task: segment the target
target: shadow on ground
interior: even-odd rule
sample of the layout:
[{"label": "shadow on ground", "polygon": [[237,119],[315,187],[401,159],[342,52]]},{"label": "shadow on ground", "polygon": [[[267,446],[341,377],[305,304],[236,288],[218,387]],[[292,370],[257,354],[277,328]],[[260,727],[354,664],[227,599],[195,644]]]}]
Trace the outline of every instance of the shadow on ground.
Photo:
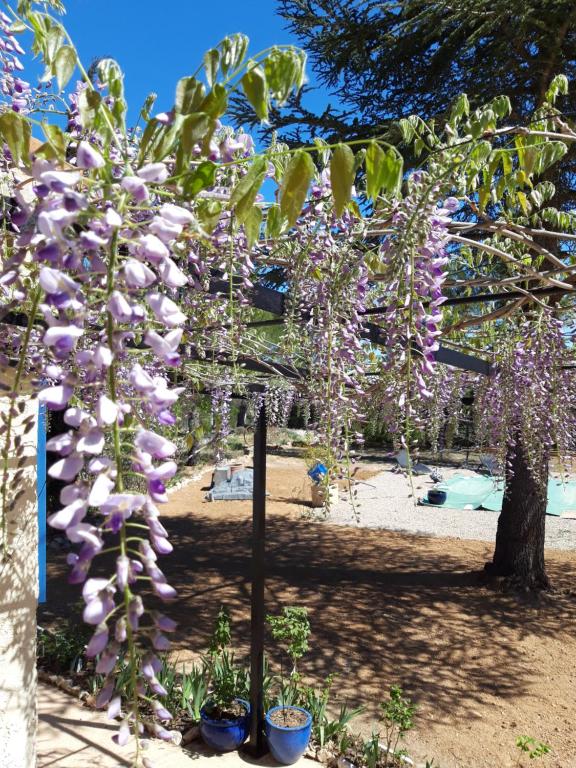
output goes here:
[{"label": "shadow on ground", "polygon": [[[539,599],[495,593],[480,585],[477,575],[491,547],[477,542],[453,542],[448,555],[445,541],[397,534],[380,530],[363,530],[312,523],[275,515],[267,526],[267,611],[276,612],[284,605],[306,605],[314,634],[302,671],[318,683],[329,674],[337,674],[336,698],[367,706],[373,715],[390,684],[401,684],[418,703],[433,710],[438,721],[449,715],[458,719],[476,717],[478,708],[492,697],[504,698],[528,696],[537,671],[526,664],[524,641],[531,637],[558,639],[572,631],[576,617],[576,601],[565,593]],[[161,563],[170,581],[178,588],[179,598],[168,610],[181,623],[176,638],[176,652],[183,659],[204,650],[219,605],[227,604],[234,620],[234,637],[240,653],[247,651],[249,638],[250,550],[251,521],[247,514],[225,513],[206,514],[204,507],[201,514],[172,516],[164,520],[176,550]],[[50,568],[49,603],[42,611],[45,622],[70,613],[78,598],[78,588],[65,584],[63,554]],[[548,567],[558,587],[575,581],[575,560],[563,559],[563,553],[554,553]]]}]

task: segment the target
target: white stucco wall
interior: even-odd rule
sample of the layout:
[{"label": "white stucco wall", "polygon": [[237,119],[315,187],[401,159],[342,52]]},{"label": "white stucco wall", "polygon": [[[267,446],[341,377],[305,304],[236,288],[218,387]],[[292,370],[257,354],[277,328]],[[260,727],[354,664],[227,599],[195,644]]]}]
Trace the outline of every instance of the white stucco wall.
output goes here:
[{"label": "white stucco wall", "polygon": [[[36,479],[36,450],[37,428],[35,419],[34,428],[23,437],[24,450],[26,458],[24,476],[17,486],[25,490],[8,516],[8,535],[9,557],[5,559],[0,551],[0,768],[34,768],[36,763],[35,737],[37,721],[36,710],[36,612],[38,592],[38,566],[37,549],[38,541]],[[16,434],[22,434],[21,421],[28,415],[37,411],[37,400],[27,399],[25,412],[16,419]],[[6,414],[7,398],[0,398],[0,411]],[[16,472],[16,459],[10,458],[10,476]],[[0,434],[0,451],[4,445],[4,438]]]}]

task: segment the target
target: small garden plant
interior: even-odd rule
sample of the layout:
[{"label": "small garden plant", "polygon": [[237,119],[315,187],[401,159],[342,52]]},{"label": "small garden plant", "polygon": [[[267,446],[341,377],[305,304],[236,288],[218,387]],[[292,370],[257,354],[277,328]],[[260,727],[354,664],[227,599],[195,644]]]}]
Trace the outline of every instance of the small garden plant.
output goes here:
[{"label": "small garden plant", "polygon": [[[397,748],[405,733],[413,727],[415,707],[398,686],[392,686],[387,700],[381,704],[381,717],[384,733],[376,731],[366,740],[349,730],[351,722],[362,712],[362,708],[351,708],[345,703],[340,705],[336,715],[331,714],[329,706],[336,676],[330,674],[319,687],[304,685],[297,665],[309,648],[310,624],[306,609],[287,605],[279,615],[268,615],[267,620],[273,638],[289,661],[290,671],[287,677],[285,659],[281,661],[279,678],[270,674],[265,659],[264,694],[266,711],[276,704],[284,708],[296,706],[306,709],[312,716],[312,750],[324,750],[336,760],[340,756],[346,757],[355,768],[386,768],[399,765],[402,751]],[[184,667],[165,656],[161,657],[161,667],[157,673],[157,681],[164,693],[163,704],[153,699],[150,705],[156,716],[166,721],[169,714],[180,731],[200,722],[202,709],[213,719],[232,719],[244,713],[244,707],[236,700],[248,698],[250,674],[247,664],[237,664],[232,646],[232,631],[230,614],[223,605],[217,614],[207,650],[199,661]],[[81,638],[68,627],[57,632],[39,631],[39,654],[50,671],[75,673],[82,668],[84,683],[95,701],[103,682],[103,676],[95,673],[93,660],[85,658],[86,638]],[[551,748],[529,737],[518,737],[517,746],[532,759],[546,754]],[[122,691],[129,683],[129,666],[120,659],[117,686]],[[279,724],[285,724],[285,710],[279,712]]]},{"label": "small garden plant", "polygon": [[516,745],[520,752],[518,759],[518,766],[521,766],[521,758],[527,755],[532,760],[540,758],[551,752],[551,746],[530,736],[522,735],[517,738]]},{"label": "small garden plant", "polygon": [[399,743],[406,733],[413,728],[413,720],[416,708],[408,698],[403,695],[402,689],[398,686],[391,686],[388,700],[381,704],[381,715],[380,720],[384,726],[385,736],[385,746],[387,755],[396,755],[398,750]]},{"label": "small garden plant", "polygon": [[[400,686],[391,686],[388,699],[380,705],[381,712],[380,721],[384,729],[384,733],[374,730],[368,739],[346,733],[341,736],[338,751],[356,768],[392,768],[402,764],[405,750],[399,748],[399,743],[406,733],[413,728],[416,709],[415,705],[405,696]],[[426,766],[432,766],[431,762]]]},{"label": "small garden plant", "polygon": [[282,657],[280,664],[280,688],[279,699],[284,725],[288,724],[289,711],[288,707],[297,705],[300,693],[299,688],[300,677],[297,667],[298,662],[308,649],[308,641],[310,633],[310,626],[306,608],[290,606],[284,607],[280,616],[268,615],[267,620],[273,638],[280,646],[284,654],[288,656],[291,664],[291,670],[287,679],[284,673],[284,665]]},{"label": "small garden plant", "polygon": [[217,616],[214,629],[210,643],[206,665],[208,672],[208,698],[203,708],[212,719],[230,719],[245,713],[245,706],[238,701],[239,697],[246,695],[249,689],[249,677],[247,669],[236,666],[233,653],[230,649],[231,637],[231,625],[229,613],[225,607],[221,607]]},{"label": "small garden plant", "polygon": [[76,628],[66,625],[53,631],[39,627],[37,633],[37,656],[40,665],[46,665],[52,671],[60,673],[77,672],[82,668],[84,661],[83,654],[89,638],[89,633],[80,631]]}]

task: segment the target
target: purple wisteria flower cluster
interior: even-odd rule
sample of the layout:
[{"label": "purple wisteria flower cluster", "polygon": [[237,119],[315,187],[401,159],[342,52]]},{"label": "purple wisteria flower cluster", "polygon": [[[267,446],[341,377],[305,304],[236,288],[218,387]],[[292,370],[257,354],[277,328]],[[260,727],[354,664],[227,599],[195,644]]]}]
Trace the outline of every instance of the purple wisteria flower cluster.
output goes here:
[{"label": "purple wisteria flower cluster", "polygon": [[292,361],[294,368],[306,371],[306,375],[297,381],[298,392],[311,404],[314,415],[314,426],[322,433],[326,447],[325,463],[336,473],[340,461],[354,440],[362,441],[360,424],[364,417],[368,346],[362,341],[364,312],[369,289],[369,270],[365,260],[365,250],[355,246],[354,240],[361,231],[360,220],[350,211],[344,211],[340,218],[335,215],[332,199],[330,171],[325,168],[312,186],[310,198],[303,209],[293,235],[279,251],[289,259],[288,276],[291,288],[285,335],[282,340],[282,352]]},{"label": "purple wisteria flower cluster", "polygon": [[447,197],[442,205],[437,204],[442,192],[441,185],[422,172],[416,172],[410,179],[409,193],[394,205],[391,212],[391,233],[385,239],[380,249],[380,257],[388,279],[381,288],[384,325],[387,337],[387,349],[382,361],[385,374],[381,387],[389,430],[400,436],[400,444],[408,448],[411,434],[423,426],[418,411],[418,402],[432,397],[431,384],[436,371],[435,354],[439,347],[438,338],[441,333],[442,313],[440,308],[445,299],[443,289],[448,261],[446,247],[449,239],[448,228],[450,216],[460,205],[455,198]]},{"label": "purple wisteria flower cluster", "polygon": [[[165,724],[172,716],[156,699],[167,694],[160,682],[161,654],[169,651],[176,623],[158,609],[146,608],[146,592],[162,603],[172,601],[177,594],[161,568],[161,558],[173,551],[158,508],[168,500],[166,485],[177,474],[176,443],[167,436],[177,426],[176,408],[187,375],[183,364],[193,350],[211,357],[233,352],[242,339],[237,310],[247,303],[242,291],[250,289],[255,268],[245,230],[234,222],[229,203],[231,187],[244,177],[254,148],[250,135],[233,132],[215,120],[208,140],[199,139],[192,147],[189,172],[192,176],[202,164],[211,166],[213,178],[197,196],[184,195],[171,181],[178,158],[138,160],[138,133],[124,134],[120,123],[110,130],[122,107],[121,91],[83,80],[71,98],[66,154],[40,152],[28,165],[26,195],[15,189],[17,205],[11,216],[11,257],[3,261],[0,279],[4,307],[21,306],[28,314],[28,328],[2,346],[6,365],[16,350],[22,358],[17,374],[33,373],[41,383],[38,398],[51,411],[61,411],[65,430],[49,439],[47,449],[57,457],[49,466],[49,476],[61,481],[60,508],[50,515],[49,524],[64,532],[76,550],[68,555],[71,582],[82,586],[85,622],[94,629],[86,651],[105,680],[96,702],[120,723],[115,739],[121,746],[135,735],[137,746],[146,731],[166,740],[178,738]],[[224,378],[213,394],[215,418],[225,438],[233,382]],[[92,99],[104,114],[101,132],[87,129],[85,107]],[[6,71],[18,68],[9,43],[4,44]],[[112,556],[116,564],[111,574],[103,573],[100,555]],[[159,125],[183,120],[173,109],[171,116],[153,118]],[[228,281],[230,292],[214,291],[212,280]],[[117,672],[126,664],[131,673],[120,688]],[[4,79],[10,98],[19,90],[16,81]],[[4,473],[3,506],[9,501]],[[9,445],[10,424],[4,434]]]},{"label": "purple wisteria flower cluster", "polygon": [[510,474],[515,453],[520,446],[534,480],[542,487],[546,487],[548,479],[548,461],[552,451],[556,450],[560,460],[573,453],[575,446],[576,424],[576,396],[572,382],[572,372],[568,364],[570,357],[563,336],[564,323],[548,309],[541,309],[536,317],[526,318],[518,324],[515,333],[509,327],[498,339],[494,351],[493,374],[480,382],[475,405],[477,416],[476,432],[480,443],[494,452],[501,466],[505,466]]},{"label": "purple wisteria flower cluster", "polygon": [[29,82],[23,79],[20,74],[25,69],[20,57],[25,55],[25,51],[22,47],[12,29],[13,21],[6,13],[0,11],[0,66],[1,70],[0,81],[0,92],[10,105],[12,111],[26,113],[30,108],[32,90]]}]

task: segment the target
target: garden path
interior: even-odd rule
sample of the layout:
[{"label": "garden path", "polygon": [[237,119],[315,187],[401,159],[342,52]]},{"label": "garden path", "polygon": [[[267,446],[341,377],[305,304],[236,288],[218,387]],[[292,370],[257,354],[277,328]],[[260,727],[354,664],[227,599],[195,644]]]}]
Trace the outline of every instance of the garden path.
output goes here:
[{"label": "garden path", "polygon": [[[130,760],[131,747],[118,748],[110,739],[117,727],[104,714],[82,706],[79,701],[59,690],[41,682],[38,687],[39,721],[37,735],[37,768],[129,768],[132,764]],[[252,765],[266,767],[277,765],[268,755],[256,761],[236,752],[218,755],[205,749],[197,742],[185,749],[153,739],[145,755],[153,759],[155,768],[246,768]],[[297,768],[318,768],[318,764],[303,757],[297,764]]]}]

